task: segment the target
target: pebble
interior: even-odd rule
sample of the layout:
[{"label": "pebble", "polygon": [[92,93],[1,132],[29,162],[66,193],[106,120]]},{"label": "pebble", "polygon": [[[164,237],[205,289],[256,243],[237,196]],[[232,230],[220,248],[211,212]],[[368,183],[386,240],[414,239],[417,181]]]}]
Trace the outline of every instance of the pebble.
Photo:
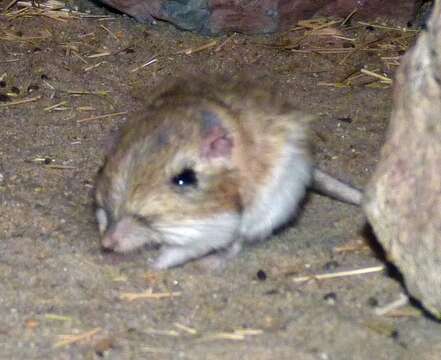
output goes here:
[{"label": "pebble", "polygon": [[330,261],[329,261],[323,265],[323,269],[326,271],[328,271],[335,270],[339,265],[340,264],[337,261],[333,260]]},{"label": "pebble", "polygon": [[332,292],[325,294],[323,298],[329,305],[335,305],[337,298],[337,294],[335,292]]},{"label": "pebble", "polygon": [[369,297],[367,301],[367,304],[371,307],[377,307],[379,304],[378,300],[376,299],[378,298],[373,297]]},{"label": "pebble", "polygon": [[267,279],[267,275],[265,271],[261,270],[258,270],[258,272],[256,274],[257,279],[261,281],[265,281]]}]

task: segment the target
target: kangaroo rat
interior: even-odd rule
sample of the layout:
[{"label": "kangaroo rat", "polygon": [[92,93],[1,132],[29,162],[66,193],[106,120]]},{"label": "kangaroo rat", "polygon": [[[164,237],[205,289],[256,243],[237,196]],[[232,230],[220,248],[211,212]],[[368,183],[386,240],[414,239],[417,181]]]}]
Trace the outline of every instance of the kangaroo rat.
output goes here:
[{"label": "kangaroo rat", "polygon": [[142,116],[126,126],[116,147],[112,150],[98,176],[96,186],[96,213],[103,248],[119,252],[127,252],[147,244],[161,244],[161,251],[153,266],[158,269],[166,269],[212,253],[233,256],[239,251],[244,241],[252,242],[265,238],[293,217],[309,186],[346,202],[360,204],[361,195],[359,191],[327,175],[314,167],[309,145],[308,117],[297,111],[286,101],[272,92],[246,82],[192,80],[179,82],[155,98]]}]

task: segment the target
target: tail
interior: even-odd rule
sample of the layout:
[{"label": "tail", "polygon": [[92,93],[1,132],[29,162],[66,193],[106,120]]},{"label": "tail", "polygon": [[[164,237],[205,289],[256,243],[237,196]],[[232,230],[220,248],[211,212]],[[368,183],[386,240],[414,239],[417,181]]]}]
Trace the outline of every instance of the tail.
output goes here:
[{"label": "tail", "polygon": [[359,206],[361,202],[363,196],[362,191],[349,185],[344,183],[337,179],[325,173],[317,168],[314,168],[313,173],[313,178],[311,188],[317,192],[335,199],[340,201]]}]

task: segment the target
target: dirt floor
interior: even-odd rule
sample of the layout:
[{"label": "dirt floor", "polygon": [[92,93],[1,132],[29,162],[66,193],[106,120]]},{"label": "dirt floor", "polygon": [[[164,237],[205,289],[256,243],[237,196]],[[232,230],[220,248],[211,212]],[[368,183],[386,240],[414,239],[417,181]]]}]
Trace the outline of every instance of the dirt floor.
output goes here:
[{"label": "dirt floor", "polygon": [[[378,159],[391,109],[391,87],[373,76],[360,74],[361,68],[392,76],[399,56],[404,52],[410,33],[362,25],[338,29],[347,40],[333,37],[333,44],[316,37],[302,37],[303,29],[272,36],[235,36],[211,39],[183,32],[163,23],[152,29],[117,14],[109,18],[59,17],[59,13],[19,12],[13,6],[0,19],[0,359],[339,359],[439,359],[441,327],[411,306],[380,314],[376,311],[400,298],[400,283],[381,272],[323,280],[297,281],[300,276],[368,268],[383,265],[366,245],[361,209],[311,194],[296,224],[263,244],[246,248],[222,273],[207,273],[194,264],[159,273],[148,270],[155,253],[144,251],[123,257],[100,252],[91,194],[96,172],[102,162],[108,137],[134,113],[141,110],[155,86],[187,73],[204,75],[209,73],[250,74],[263,83],[274,83],[300,108],[315,115],[314,140],[319,166],[341,178],[363,188]],[[150,292],[165,295],[129,301],[126,294]]]}]

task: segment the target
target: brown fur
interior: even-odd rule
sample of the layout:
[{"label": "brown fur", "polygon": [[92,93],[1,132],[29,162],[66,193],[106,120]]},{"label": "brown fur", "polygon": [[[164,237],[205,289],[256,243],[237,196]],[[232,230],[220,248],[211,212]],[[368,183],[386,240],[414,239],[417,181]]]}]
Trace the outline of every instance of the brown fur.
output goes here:
[{"label": "brown fur", "polygon": [[[167,246],[156,264],[158,268],[170,267],[207,254],[211,250],[240,249],[240,238],[251,240],[264,237],[294,214],[311,178],[312,162],[308,140],[308,117],[298,112],[287,102],[270,89],[262,89],[257,84],[244,81],[229,81],[217,78],[206,81],[191,79],[178,82],[174,85],[159,92],[142,114],[124,127],[119,144],[108,156],[105,164],[97,179],[96,200],[102,219],[106,215],[102,245],[120,251],[130,250],[150,241],[163,241]],[[187,168],[195,169],[199,186],[180,188],[172,184],[171,179]],[[211,137],[221,140],[212,145]],[[179,241],[179,233],[186,240]]]}]

